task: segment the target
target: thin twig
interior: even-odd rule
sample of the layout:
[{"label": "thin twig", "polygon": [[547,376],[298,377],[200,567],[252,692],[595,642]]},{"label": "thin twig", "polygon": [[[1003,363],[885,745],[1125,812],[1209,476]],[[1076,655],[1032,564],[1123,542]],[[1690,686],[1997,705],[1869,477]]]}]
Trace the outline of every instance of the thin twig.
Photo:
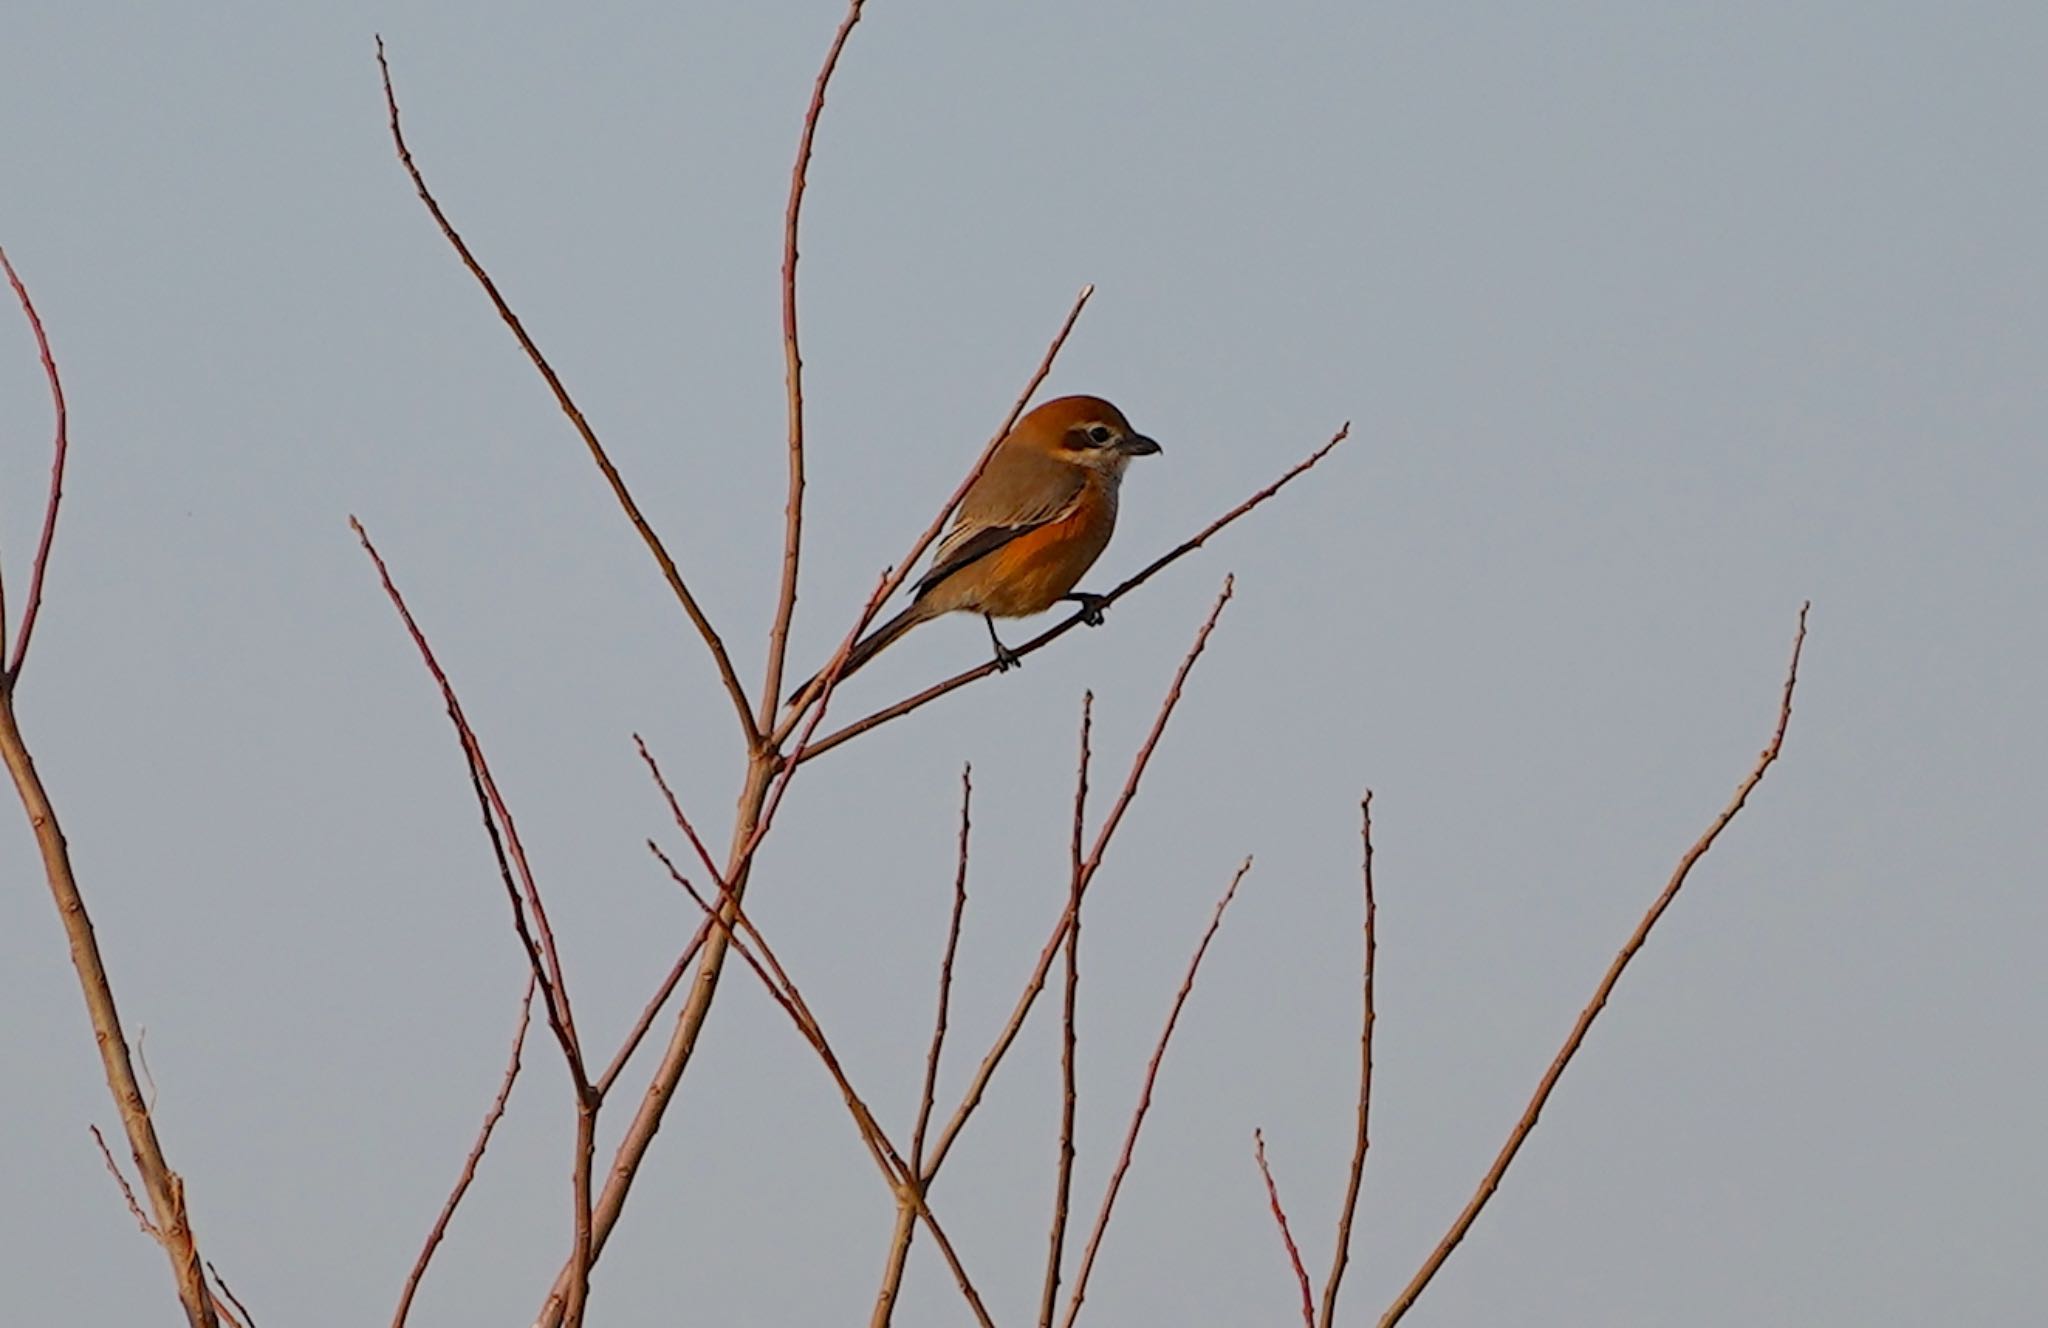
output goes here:
[{"label": "thin twig", "polygon": [[[1096,611],[1129,594],[1164,568],[1202,546],[1210,538],[1270,498],[1299,475],[1313,467],[1348,437],[1348,421],[1330,440],[1275,480],[1109,591],[1090,607]],[[861,734],[919,708],[959,688],[997,671],[995,661],[990,661],[943,680],[806,745],[792,760],[810,761]],[[1018,658],[1038,651],[1083,623],[1089,615],[1078,613],[1012,650]]]},{"label": "thin twig", "polygon": [[[207,1263],[207,1274],[214,1281],[207,1288],[207,1295],[213,1298],[213,1314],[217,1314],[227,1328],[249,1328],[229,1307],[229,1302],[221,1296],[221,1291],[227,1291],[227,1283],[223,1283],[213,1268],[213,1263],[210,1259]],[[219,1284],[219,1291],[215,1291],[214,1286]]]},{"label": "thin twig", "polygon": [[885,1171],[898,1176],[904,1171],[900,1158],[850,1082],[817,1021],[772,950],[736,899],[728,891],[715,907],[674,864],[657,842],[648,840],[648,847],[674,880],[720,930],[724,931],[734,951],[756,968],[769,991],[825,1062],[826,1068],[846,1098],[865,1141]]},{"label": "thin twig", "polygon": [[637,751],[664,799],[678,828],[683,832],[710,878],[720,889],[724,889],[724,876],[676,796],[647,745],[640,735],[634,733],[633,738]]},{"label": "thin twig", "polygon": [[747,697],[722,640],[686,584],[660,537],[653,530],[594,430],[535,341],[456,229],[430,190],[405,141],[389,65],[380,35],[376,47],[390,130],[397,154],[417,193],[449,244],[486,294],[497,313],[553,394],[560,409],[584,443],[629,521],[656,562],[669,587],[704,642],[737,713],[749,748],[759,747],[762,735],[754,720]]},{"label": "thin twig", "polygon": [[1262,1131],[1254,1129],[1255,1157],[1266,1187],[1270,1205],[1300,1291],[1305,1328],[1315,1328],[1315,1315],[1309,1279],[1299,1248],[1295,1240],[1273,1176],[1267,1161]]},{"label": "thin twig", "polygon": [[[908,553],[885,574],[881,585],[870,599],[848,635],[850,647],[888,598],[904,583],[924,553],[938,537],[971,488],[990,463],[1000,443],[1007,436],[1046,377],[1095,290],[1092,284],[1082,286],[1062,323],[1025,386],[1014,401],[1003,422],[938,513],[912,545]],[[836,659],[833,666],[791,703],[770,737],[771,744],[779,746],[803,719],[806,710],[823,708],[839,664]],[[800,743],[791,763],[805,758],[805,744]],[[838,745],[836,738],[826,745]]]},{"label": "thin twig", "polygon": [[[922,1177],[929,1184],[978,1105],[999,1064],[1023,1028],[1075,917],[1072,892],[1008,1021],[978,1067],[965,1093],[925,1162]],[[1085,894],[1099,867],[1108,846],[1138,790],[1140,781],[1179,701],[1188,678],[1233,591],[1234,581],[1227,576],[1220,594],[1176,672],[1146,738],[1135,755],[1121,791],[1099,829],[1082,871],[1081,894]]]},{"label": "thin twig", "polygon": [[1380,1319],[1380,1328],[1390,1328],[1407,1313],[1465,1235],[1498,1187],[1509,1166],[1535,1126],[1543,1108],[1628,965],[1683,886],[1691,870],[1740,811],[1780,753],[1789,724],[1811,601],[1801,605],[1791,657],[1783,687],[1775,728],[1753,767],[1739,784],[1733,796],[1703,834],[1682,856],[1669,880],[1609,966],[1488,1171],[1439,1244]]},{"label": "thin twig", "polygon": [[1352,1229],[1368,1152],[1375,1024],[1376,912],[1373,871],[1373,848],[1371,814],[1372,792],[1367,789],[1361,801],[1363,908],[1363,933],[1361,1063],[1354,1148],[1348,1175],[1347,1188],[1337,1227],[1332,1267],[1324,1287],[1321,1304],[1320,1328],[1333,1328],[1338,1291],[1348,1263]]},{"label": "thin twig", "polygon": [[947,1030],[954,965],[961,933],[967,896],[966,887],[970,842],[972,791],[971,765],[963,765],[957,853],[950,917],[940,968],[934,1027],[928,1050],[911,1146],[910,1159],[913,1172],[921,1174],[925,1139],[935,1101],[936,1086]]},{"label": "thin twig", "polygon": [[[702,946],[694,978],[688,985],[670,1037],[632,1115],[616,1145],[602,1190],[595,1196],[592,1217],[592,1259],[599,1255],[624,1210],[624,1205],[681,1082],[689,1068],[722,975],[728,947],[728,928],[715,926]],[[777,765],[771,752],[751,751],[733,825],[733,846],[722,888],[736,897],[745,890],[751,866],[739,856],[740,847],[748,842]],[[573,1268],[565,1261],[534,1320],[534,1328],[561,1328]]]},{"label": "thin twig", "polygon": [[482,806],[484,823],[512,906],[514,927],[543,997],[543,1007],[567,1063],[579,1098],[589,1089],[558,952],[538,888],[510,810],[493,777],[475,731],[466,718],[455,689],[361,522],[351,515],[350,524],[373,563],[381,583],[440,692],[463,751],[472,784]]},{"label": "thin twig", "polygon": [[1065,943],[1065,979],[1062,1004],[1061,1067],[1062,1098],[1053,1213],[1049,1233],[1046,1271],[1042,1287],[1039,1320],[1040,1328],[1050,1328],[1057,1307],[1075,1156],[1074,1141],[1077,1107],[1076,1070],[1077,1014],[1084,855],[1083,851],[1092,729],[1092,691],[1085,691],[1083,704],[1070,842],[1070,884],[1068,910],[1071,920]]},{"label": "thin twig", "polygon": [[702,922],[690,941],[647,1003],[610,1063],[594,1082],[593,1087],[600,1098],[605,1097],[644,1039],[647,1033],[705,943],[712,930],[710,922]]},{"label": "thin twig", "polygon": [[[88,1124],[88,1128],[101,1154],[105,1168],[116,1184],[132,1217],[137,1221],[140,1231],[166,1248],[170,1248],[159,1228],[142,1209],[130,1184],[113,1157],[103,1136],[96,1125]],[[228,1321],[229,1328],[243,1328],[243,1324],[216,1298],[209,1287],[204,1289],[212,1312]],[[243,1308],[209,1260],[204,1266],[236,1308]],[[241,1310],[249,1328],[255,1327],[245,1308]]]},{"label": "thin twig", "polygon": [[102,1155],[106,1169],[115,1181],[130,1212],[137,1222],[142,1233],[154,1239],[160,1239],[160,1234],[155,1225],[141,1207],[127,1179],[118,1166],[97,1126],[89,1124],[88,1128]]},{"label": "thin twig", "polygon": [[[242,1323],[248,1328],[257,1328],[255,1319],[212,1262],[208,1261],[205,1266],[219,1290],[221,1295],[240,1315]],[[221,1308],[216,1301],[216,1311]]]},{"label": "thin twig", "polygon": [[[0,261],[34,337],[52,401],[54,420],[54,435],[49,490],[36,551],[27,588],[19,633],[0,685],[11,689],[20,677],[42,600],[45,575],[53,545],[68,454],[68,414],[59,371],[43,324],[28,291],[1,247]],[[0,655],[4,655],[7,637],[4,591],[0,591]]]},{"label": "thin twig", "polygon": [[841,1094],[872,1157],[900,1202],[913,1206],[950,1267],[972,1313],[984,1328],[993,1328],[992,1320],[951,1242],[928,1205],[913,1173],[850,1081],[816,1017],[762,935],[743,910],[737,896],[728,890],[716,908],[675,867],[658,845],[650,840],[648,846],[674,879],[725,934],[733,951],[739,954],[794,1023],[824,1065]]},{"label": "thin twig", "polygon": [[512,1088],[521,1068],[521,1055],[530,1020],[536,977],[529,972],[509,1057],[496,1094],[487,1111],[461,1171],[426,1238],[403,1287],[393,1320],[393,1328],[403,1328],[413,1300],[436,1250],[443,1239],[454,1214],[473,1180],[496,1125],[504,1115]]},{"label": "thin twig", "polygon": [[601,1100],[589,1077],[571,1008],[566,979],[536,879],[515,822],[450,681],[359,520],[349,519],[431,675],[441,690],[446,710],[457,732],[486,829],[513,911],[514,927],[542,996],[547,1020],[561,1050],[577,1103],[578,1123],[572,1165],[573,1243],[562,1300],[565,1328],[580,1328],[595,1251],[591,1181],[594,1164],[595,1120]]},{"label": "thin twig", "polygon": [[1084,1249],[1062,1324],[1063,1328],[1072,1328],[1085,1299],[1087,1284],[1123,1182],[1133,1160],[1135,1147],[1152,1099],[1163,1058],[1208,949],[1239,886],[1251,868],[1253,859],[1247,857],[1235,872],[1226,891],[1218,901],[1177,992],[1148,1066],[1119,1157],[1113,1168],[1090,1237]]},{"label": "thin twig", "polygon": [[785,537],[780,586],[768,645],[766,675],[756,728],[764,732],[772,727],[780,698],[790,626],[797,597],[805,481],[803,371],[798,332],[797,277],[799,227],[802,205],[808,184],[807,172],[828,87],[850,33],[861,17],[863,0],[851,0],[814,83],[791,175],[784,222],[781,295],[787,402],[788,466]]},{"label": "thin twig", "polygon": [[[927,1054],[909,1158],[911,1177],[920,1176],[926,1135],[935,1103],[937,1080],[948,1024],[954,965],[964,917],[971,822],[971,765],[962,766],[962,799],[952,906],[940,968],[934,1028]],[[884,1272],[870,1320],[870,1328],[888,1328],[916,1227],[916,1208],[899,1196],[897,1216],[892,1228]]]}]

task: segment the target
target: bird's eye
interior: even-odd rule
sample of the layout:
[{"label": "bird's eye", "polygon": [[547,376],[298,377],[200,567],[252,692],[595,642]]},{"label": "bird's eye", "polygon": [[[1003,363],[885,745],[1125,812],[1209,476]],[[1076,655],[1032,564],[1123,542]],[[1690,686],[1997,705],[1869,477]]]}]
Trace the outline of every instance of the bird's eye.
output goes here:
[{"label": "bird's eye", "polygon": [[1090,427],[1087,431],[1087,435],[1091,442],[1099,446],[1105,446],[1111,443],[1114,437],[1113,431],[1106,426],[1099,424]]}]

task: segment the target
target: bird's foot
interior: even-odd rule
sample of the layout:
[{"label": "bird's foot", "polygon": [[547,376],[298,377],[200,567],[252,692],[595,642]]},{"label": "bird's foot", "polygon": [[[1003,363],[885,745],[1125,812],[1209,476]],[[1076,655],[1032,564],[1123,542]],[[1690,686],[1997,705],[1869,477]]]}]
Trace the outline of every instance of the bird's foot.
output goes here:
[{"label": "bird's foot", "polygon": [[1102,626],[1104,619],[1104,609],[1107,601],[1105,596],[1084,592],[1074,592],[1061,597],[1063,600],[1076,602],[1081,605],[1078,616],[1085,625],[1092,627]]},{"label": "bird's foot", "polygon": [[993,661],[997,672],[1006,672],[1015,667],[1021,667],[1022,659],[1017,652],[998,642],[996,648]]}]

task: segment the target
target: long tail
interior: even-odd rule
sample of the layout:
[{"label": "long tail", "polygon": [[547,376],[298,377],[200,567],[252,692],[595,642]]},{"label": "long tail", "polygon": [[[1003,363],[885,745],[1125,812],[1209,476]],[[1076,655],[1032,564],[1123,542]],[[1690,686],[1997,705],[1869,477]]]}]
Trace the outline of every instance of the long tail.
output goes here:
[{"label": "long tail", "polygon": [[[934,616],[923,600],[917,600],[860,639],[852,648],[837,680],[842,683],[882,651],[914,627]],[[794,704],[810,692],[823,677],[822,671],[793,689],[785,704]]]}]

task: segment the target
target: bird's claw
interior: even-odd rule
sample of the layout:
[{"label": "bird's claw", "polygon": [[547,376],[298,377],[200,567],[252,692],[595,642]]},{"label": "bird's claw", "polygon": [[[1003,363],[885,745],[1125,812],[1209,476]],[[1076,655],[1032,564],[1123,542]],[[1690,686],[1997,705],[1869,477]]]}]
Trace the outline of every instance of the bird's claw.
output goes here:
[{"label": "bird's claw", "polygon": [[1013,649],[998,645],[993,661],[996,671],[1000,673],[1009,671],[1012,667],[1020,667],[1022,662],[1021,658]]},{"label": "bird's claw", "polygon": [[1106,600],[1104,596],[1083,592],[1074,592],[1062,598],[1079,603],[1080,607],[1078,618],[1087,626],[1096,627],[1103,625]]}]

